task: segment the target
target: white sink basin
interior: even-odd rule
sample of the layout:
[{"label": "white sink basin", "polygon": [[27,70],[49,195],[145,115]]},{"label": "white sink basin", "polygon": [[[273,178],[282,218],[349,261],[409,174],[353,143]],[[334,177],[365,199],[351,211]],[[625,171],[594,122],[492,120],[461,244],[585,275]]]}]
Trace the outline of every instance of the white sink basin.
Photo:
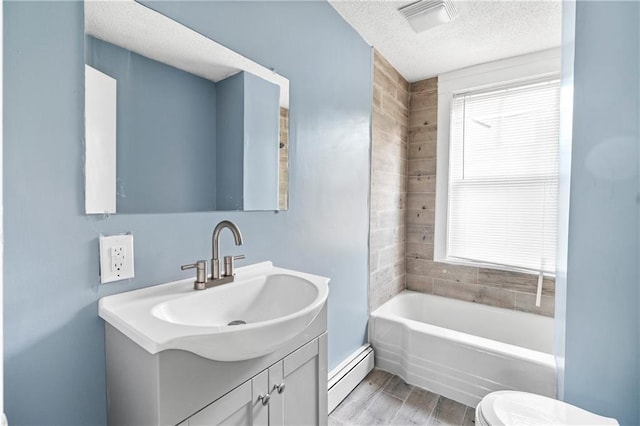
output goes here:
[{"label": "white sink basin", "polygon": [[204,290],[193,290],[193,279],[174,282],[101,298],[99,305],[99,316],[152,354],[165,350],[174,349],[189,351],[206,358],[221,361],[236,361],[254,358],[273,352],[300,333],[311,323],[325,304],[328,294],[328,278],[275,267],[269,261],[236,269],[235,282]]}]

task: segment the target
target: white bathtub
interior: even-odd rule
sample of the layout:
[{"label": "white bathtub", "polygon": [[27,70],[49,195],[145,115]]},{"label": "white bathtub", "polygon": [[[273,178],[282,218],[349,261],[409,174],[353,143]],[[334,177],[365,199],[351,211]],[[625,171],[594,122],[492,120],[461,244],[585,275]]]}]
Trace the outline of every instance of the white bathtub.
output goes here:
[{"label": "white bathtub", "polygon": [[405,291],[380,307],[371,314],[369,331],[370,341],[375,351],[375,362],[377,367],[401,376],[407,382],[473,407],[488,393],[498,390],[519,390],[552,397],[556,397],[556,365],[552,354],[553,336],[553,319],[541,316],[409,291]]}]

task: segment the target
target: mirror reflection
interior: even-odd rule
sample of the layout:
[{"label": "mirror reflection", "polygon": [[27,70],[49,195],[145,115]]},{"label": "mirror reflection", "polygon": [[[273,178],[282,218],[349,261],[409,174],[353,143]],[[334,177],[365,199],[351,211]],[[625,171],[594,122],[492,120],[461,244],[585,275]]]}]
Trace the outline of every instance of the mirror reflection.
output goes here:
[{"label": "mirror reflection", "polygon": [[161,213],[224,210],[278,210],[288,208],[288,80],[273,72],[170,19],[134,1],[127,0],[117,2],[85,1],[85,35],[86,213]]}]

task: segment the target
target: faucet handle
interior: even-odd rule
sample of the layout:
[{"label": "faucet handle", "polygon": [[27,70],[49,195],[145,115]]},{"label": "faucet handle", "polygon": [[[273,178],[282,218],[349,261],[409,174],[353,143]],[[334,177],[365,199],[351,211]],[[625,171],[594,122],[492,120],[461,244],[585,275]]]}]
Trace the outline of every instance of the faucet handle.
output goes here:
[{"label": "faucet handle", "polygon": [[224,256],[224,271],[223,276],[226,277],[233,276],[234,274],[234,260],[236,260],[245,259],[245,255],[236,255],[234,256]]},{"label": "faucet handle", "polygon": [[196,279],[194,283],[194,288],[198,290],[199,289],[204,289],[206,281],[207,275],[206,271],[207,267],[207,260],[199,260],[195,262],[197,263],[182,265],[180,270],[196,269]]}]

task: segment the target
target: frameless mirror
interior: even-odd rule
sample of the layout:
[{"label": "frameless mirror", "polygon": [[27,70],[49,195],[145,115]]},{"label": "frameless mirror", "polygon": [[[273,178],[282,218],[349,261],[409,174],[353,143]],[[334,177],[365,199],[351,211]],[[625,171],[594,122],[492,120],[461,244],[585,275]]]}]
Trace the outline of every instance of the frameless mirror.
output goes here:
[{"label": "frameless mirror", "polygon": [[289,83],[287,79],[169,18],[133,0],[115,1],[87,0],[85,4],[85,205],[87,214],[120,213],[159,213],[228,210],[282,210],[288,207],[288,129]]}]

